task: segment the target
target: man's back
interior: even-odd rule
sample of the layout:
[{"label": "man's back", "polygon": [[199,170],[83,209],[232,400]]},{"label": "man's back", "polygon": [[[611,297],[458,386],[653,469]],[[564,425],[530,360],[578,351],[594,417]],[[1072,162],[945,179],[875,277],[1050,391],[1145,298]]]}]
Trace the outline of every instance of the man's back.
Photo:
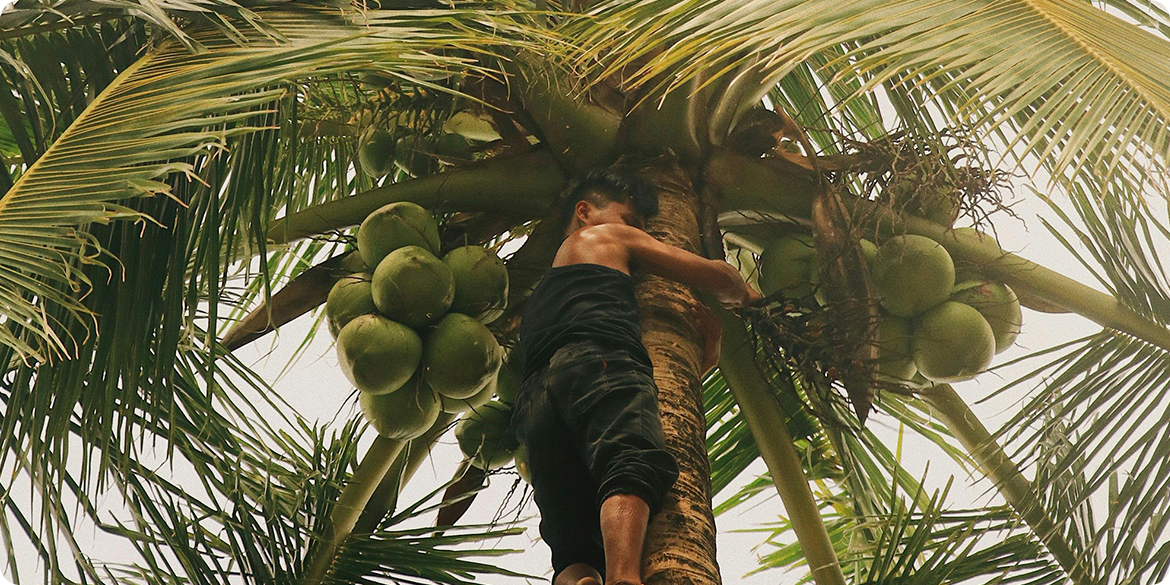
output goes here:
[{"label": "man's back", "polygon": [[565,344],[577,341],[590,341],[608,349],[622,350],[651,370],[650,360],[642,343],[632,277],[622,271],[596,263],[577,263],[553,267],[547,273],[526,304],[521,321],[520,333],[521,351],[525,358],[524,379],[546,363],[555,351]]}]

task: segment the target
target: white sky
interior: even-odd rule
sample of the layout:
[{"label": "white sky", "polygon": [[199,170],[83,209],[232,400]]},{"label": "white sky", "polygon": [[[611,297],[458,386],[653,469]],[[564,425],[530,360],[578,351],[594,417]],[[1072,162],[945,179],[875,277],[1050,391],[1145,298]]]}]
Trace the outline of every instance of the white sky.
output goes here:
[{"label": "white sky", "polygon": [[[328,334],[319,335],[291,374],[277,378],[308,327],[307,317],[285,327],[278,337],[270,337],[237,353],[250,364],[305,416],[323,421],[333,420],[339,411],[348,416],[345,401],[352,388],[339,371]],[[719,533],[719,560],[725,582],[755,585],[796,583],[800,575],[770,571],[748,578],[741,577],[758,566],[754,547],[762,541],[762,535],[738,531],[751,530],[784,514],[780,500],[774,496],[753,507],[746,507],[717,518]],[[1088,274],[1035,219],[1047,210],[1036,198],[1020,197],[1015,209],[1025,220],[1022,224],[1008,219],[995,223],[1004,247],[1087,284],[1093,284]],[[956,474],[953,502],[960,505],[987,505],[989,484],[972,480],[927,440],[907,433],[902,452],[903,464],[919,476],[929,463],[931,484],[941,486],[947,475]],[[1016,347],[996,357],[997,364],[1064,340],[1096,331],[1098,327],[1078,317],[1052,316],[1025,310],[1023,330]],[[520,512],[529,528],[523,536],[487,545],[526,550],[498,560],[505,567],[537,575],[548,575],[549,560],[547,549],[536,539],[535,506],[529,505]],[[412,501],[449,479],[461,456],[450,436],[438,445],[433,456],[407,488],[402,501]],[[984,423],[993,430],[1017,407],[1013,404],[977,404],[978,400],[997,389],[1004,380],[1022,372],[1004,371],[1001,378],[991,374],[957,387]],[[491,521],[513,485],[513,476],[494,477],[491,486],[480,495],[462,523],[482,523]],[[879,413],[870,418],[869,427],[883,437],[891,448],[897,444],[897,423]],[[742,478],[746,482],[765,469],[759,461]],[[524,583],[523,579],[496,579],[494,583]],[[34,583],[37,575],[31,572],[25,579]],[[93,533],[94,542],[103,542],[99,533]],[[13,0],[0,0],[1,9]],[[725,494],[735,493],[734,485]],[[543,579],[533,583],[548,583]]]}]

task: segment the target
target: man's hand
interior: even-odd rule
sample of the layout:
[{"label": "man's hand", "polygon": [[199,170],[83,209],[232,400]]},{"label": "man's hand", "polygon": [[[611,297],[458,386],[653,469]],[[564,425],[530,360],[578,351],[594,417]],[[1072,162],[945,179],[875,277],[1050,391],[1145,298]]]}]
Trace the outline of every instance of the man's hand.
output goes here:
[{"label": "man's hand", "polygon": [[729,309],[740,309],[758,304],[764,297],[749,284],[745,282],[742,285],[742,289],[737,297],[731,300],[720,299],[722,307]]}]

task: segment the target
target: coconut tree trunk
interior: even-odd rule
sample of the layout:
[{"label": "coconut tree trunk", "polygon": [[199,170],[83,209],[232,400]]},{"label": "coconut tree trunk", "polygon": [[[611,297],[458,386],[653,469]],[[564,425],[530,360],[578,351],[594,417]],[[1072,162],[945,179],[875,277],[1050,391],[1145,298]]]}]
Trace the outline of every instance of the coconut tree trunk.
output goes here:
[{"label": "coconut tree trunk", "polygon": [[[686,309],[695,297],[687,287],[656,277],[648,277],[637,286],[644,342],[654,365],[661,415],[667,448],[677,459],[680,473],[660,512],[651,519],[644,551],[643,574],[647,585],[712,585],[721,583],[715,554],[715,527],[711,504],[710,466],[705,443],[706,428],[699,373],[701,342],[696,323]],[[658,159],[635,166],[637,172],[657,189],[660,214],[650,222],[647,231],[663,242],[697,253],[700,245],[697,195],[687,174],[672,161]]]}]

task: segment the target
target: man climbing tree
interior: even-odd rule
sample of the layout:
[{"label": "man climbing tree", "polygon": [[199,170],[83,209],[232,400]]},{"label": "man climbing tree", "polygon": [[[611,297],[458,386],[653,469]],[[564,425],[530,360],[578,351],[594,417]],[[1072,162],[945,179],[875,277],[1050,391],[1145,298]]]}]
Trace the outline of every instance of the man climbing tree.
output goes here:
[{"label": "man climbing tree", "polygon": [[[642,230],[647,219],[657,214],[657,194],[635,177],[608,171],[590,171],[570,184],[565,202],[566,234],[549,270],[526,304],[520,327],[520,350],[526,360],[512,429],[528,451],[535,500],[541,513],[540,534],[552,550],[553,585],[640,585],[642,549],[649,517],[657,511],[679,471],[674,459],[665,449],[651,362],[641,338],[631,271],[642,271],[712,293],[721,304],[737,309],[761,298],[729,263],[705,258],[658,241]],[[709,369],[718,358],[719,330],[713,318],[697,305],[705,341],[703,370]]]}]

